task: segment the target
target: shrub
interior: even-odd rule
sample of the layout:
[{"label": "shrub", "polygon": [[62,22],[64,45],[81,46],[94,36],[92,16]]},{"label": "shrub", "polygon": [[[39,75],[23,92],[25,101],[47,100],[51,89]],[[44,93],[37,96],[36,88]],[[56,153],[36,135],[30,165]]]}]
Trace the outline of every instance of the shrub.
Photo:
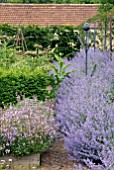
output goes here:
[{"label": "shrub", "polygon": [[[112,96],[111,91],[114,74],[113,61],[110,61],[106,54],[104,54],[97,50],[95,54],[91,48],[88,57],[88,69],[90,70],[88,76],[85,76],[84,69],[84,61],[85,59],[83,51],[76,56],[70,63],[72,63],[72,67],[76,68],[78,71],[71,74],[69,77],[65,78],[61,84],[60,89],[58,96],[56,100],[57,104],[57,111],[56,115],[57,119],[57,123],[60,129],[59,130],[64,136],[65,147],[68,151],[70,155],[70,159],[77,161],[77,160],[85,163],[91,168],[95,170],[99,169],[100,170],[104,169],[104,170],[108,169],[113,170],[114,168],[114,108],[114,103],[110,100],[112,100]],[[93,74],[93,68],[96,63],[96,69]]]},{"label": "shrub", "polygon": [[38,102],[36,97],[33,98],[35,99],[28,99],[24,98],[21,102],[19,96],[18,97],[18,103],[16,106],[10,105],[9,109],[0,110],[0,155],[9,154],[7,153],[13,154],[16,156],[30,155],[28,154],[33,153],[41,153],[45,151],[51,144],[53,140],[55,132],[55,129],[53,125],[54,119],[54,101],[52,100],[48,100],[44,102]]},{"label": "shrub", "polygon": [[66,64],[59,56],[55,55],[55,57],[57,61],[52,64],[52,70],[53,68],[52,73],[53,74],[51,74],[54,80],[57,87],[58,87],[61,82],[62,82],[64,78],[68,76],[72,71],[73,73],[73,70],[66,72],[66,70],[70,65],[71,64]]},{"label": "shrub", "polygon": [[61,57],[63,57],[67,55],[67,57],[72,58],[75,52],[80,50],[80,44],[78,38],[77,40],[77,35],[78,35],[76,27],[72,26],[49,26],[51,27],[47,27],[46,26],[45,31],[49,33],[48,34],[49,45],[51,49],[54,49],[54,53],[60,56]]},{"label": "shrub", "polygon": [[0,25],[0,30],[2,30],[2,34],[4,35],[4,34],[8,36],[14,36],[17,32],[17,27],[8,25],[9,24],[2,24],[4,25]]},{"label": "shrub", "polygon": [[[32,25],[26,26],[28,27],[20,26],[19,28],[17,27],[13,27],[6,24],[0,26],[0,32],[3,32],[0,34],[6,34],[4,35],[10,36],[10,38],[8,42],[9,45],[11,45],[15,46],[15,37],[17,34],[16,30],[17,31],[20,27],[21,28],[23,33],[28,50],[35,50],[34,44],[38,44],[42,46],[41,50],[44,51],[51,51],[57,54],[62,57],[68,54],[71,58],[74,53],[74,52],[79,50],[80,46],[80,44],[77,38],[77,31],[76,27],[72,26],[54,26],[40,27],[36,25],[30,26]],[[54,57],[52,57],[53,55],[48,56],[52,59]]]},{"label": "shrub", "polygon": [[54,86],[53,85],[54,81],[52,78],[52,76],[48,75],[49,70],[51,69],[49,60],[46,56],[38,57],[40,58],[35,58],[27,56],[25,57],[16,55],[16,51],[12,49],[8,49],[5,44],[0,50],[0,56],[1,54],[0,61],[0,67],[1,65],[0,72],[0,106],[3,106],[2,102],[4,102],[5,105],[9,105],[11,103],[15,103],[17,102],[16,97],[16,93],[20,94],[22,96],[23,93],[24,95],[25,93],[26,97],[32,98],[34,95],[38,97],[38,100],[46,100],[44,99],[50,96],[50,94],[48,92],[47,87],[50,85]]},{"label": "shrub", "polygon": [[99,12],[102,12],[100,13],[109,11],[113,8],[114,4],[114,1],[112,0],[108,0],[108,2],[105,0],[100,0],[101,6],[99,8]]},{"label": "shrub", "polygon": [[31,98],[35,95],[38,97],[38,100],[45,100],[48,95],[48,93],[47,88],[50,83],[51,85],[51,81],[52,79],[47,74],[38,72],[35,75],[33,71],[33,74],[29,74],[25,76],[26,75],[18,75],[18,73],[16,77],[16,75],[8,74],[5,76],[0,77],[0,105],[3,106],[2,102],[4,102],[5,105],[9,105],[11,103],[15,103],[17,102],[16,97],[16,93],[20,94],[22,96],[24,94],[26,95],[24,96]]}]

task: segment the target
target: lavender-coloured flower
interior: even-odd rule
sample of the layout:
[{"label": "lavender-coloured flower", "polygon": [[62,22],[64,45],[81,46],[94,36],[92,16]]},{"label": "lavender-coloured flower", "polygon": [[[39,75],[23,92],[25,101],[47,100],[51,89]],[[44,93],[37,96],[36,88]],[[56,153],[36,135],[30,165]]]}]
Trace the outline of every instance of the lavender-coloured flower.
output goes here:
[{"label": "lavender-coloured flower", "polygon": [[[45,143],[45,141],[42,141],[46,138],[51,138],[49,135],[49,134],[54,137],[55,132],[54,125],[54,120],[55,122],[54,115],[54,100],[50,100],[38,102],[36,98],[32,99],[24,99],[17,104],[17,106],[15,106],[11,105],[8,109],[2,110],[1,109],[0,118],[0,137],[2,145],[1,144],[1,148],[2,152],[4,149],[5,151],[9,150],[10,147],[12,153],[12,151],[13,146],[15,148],[16,143],[22,143],[23,146],[26,146],[26,143],[31,143],[31,145],[34,145],[34,143],[40,141],[41,143]],[[0,152],[1,155],[3,153],[1,152]],[[3,149],[3,145],[5,146]]]},{"label": "lavender-coloured flower", "polygon": [[[76,161],[78,160],[87,164],[90,168],[95,169],[104,170],[113,170],[114,168],[114,107],[114,103],[111,99],[113,98],[111,91],[113,85],[114,75],[114,59],[111,61],[107,54],[103,53],[98,50],[94,53],[93,49],[90,49],[88,55],[88,74],[86,77],[84,72],[85,66],[85,54],[83,50],[75,56],[73,60],[70,61],[71,66],[71,69],[75,68],[76,72],[70,74],[70,77],[66,77],[61,84],[58,95],[56,101],[56,105],[57,109],[56,114],[56,120],[59,125],[59,131],[64,135],[65,147],[70,155],[70,159]],[[95,64],[96,66],[96,70],[93,70]],[[68,63],[69,61],[65,61]]]}]

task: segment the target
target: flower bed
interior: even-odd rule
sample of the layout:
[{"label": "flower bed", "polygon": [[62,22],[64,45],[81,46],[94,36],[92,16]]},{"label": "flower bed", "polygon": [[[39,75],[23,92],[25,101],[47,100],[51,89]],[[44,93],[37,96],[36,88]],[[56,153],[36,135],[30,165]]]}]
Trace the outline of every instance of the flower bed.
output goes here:
[{"label": "flower bed", "polygon": [[12,105],[7,109],[1,110],[0,121],[0,132],[1,130],[0,137],[0,154],[1,156],[7,154],[12,154],[16,156],[20,156],[29,155],[32,153],[41,153],[47,150],[47,149],[51,144],[53,140],[55,131],[55,129],[53,125],[54,119],[54,109],[53,111],[54,105],[54,101],[52,100],[48,100],[44,102],[38,102],[36,98],[32,99],[23,99],[23,101],[18,102],[17,106],[12,106]]},{"label": "flower bed", "polygon": [[76,55],[70,64],[72,64],[70,69],[74,69],[77,71],[73,73],[72,72],[70,76],[65,78],[61,84],[58,96],[56,100],[57,105],[56,120],[59,126],[59,130],[64,136],[65,147],[69,153],[70,159],[81,162],[86,163],[87,166],[94,170],[114,170],[114,106],[113,97],[111,93],[113,84],[114,76],[114,60],[111,61],[106,53],[103,53],[98,50],[94,53],[94,49],[90,49],[88,55],[88,74],[86,77],[84,72],[85,68],[85,52],[83,51]]}]

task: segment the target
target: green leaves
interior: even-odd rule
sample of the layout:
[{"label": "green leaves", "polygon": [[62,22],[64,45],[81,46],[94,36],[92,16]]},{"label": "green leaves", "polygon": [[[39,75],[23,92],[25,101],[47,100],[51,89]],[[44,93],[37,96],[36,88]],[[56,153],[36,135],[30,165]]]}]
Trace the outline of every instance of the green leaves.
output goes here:
[{"label": "green leaves", "polygon": [[[14,45],[14,41],[8,41],[0,50],[0,106],[3,106],[2,102],[9,105],[10,102],[15,103],[17,102],[16,97],[16,93],[21,94],[19,95],[25,94],[25,96],[31,98],[35,95],[38,97],[38,100],[45,100],[45,98],[55,97],[54,92],[57,86],[66,76],[73,71],[67,72],[66,73],[66,69],[70,66],[66,65],[60,57],[63,57],[67,55],[67,57],[72,57],[73,53],[79,49],[80,45],[77,39],[77,35],[76,28],[72,26],[53,26],[45,27],[31,26],[25,27],[21,26],[28,49],[29,50],[35,50],[34,44],[38,44],[42,46],[42,50],[50,52],[52,54],[47,55],[33,57],[29,56],[16,56],[16,49],[11,49],[9,45]],[[18,28],[16,27],[9,26],[6,24],[4,25],[0,25],[0,32],[7,35],[12,37],[16,35]],[[56,59],[59,65],[59,69],[52,65],[54,71],[54,75],[49,76],[48,73],[51,68],[50,66],[53,59]],[[51,85],[52,89],[49,94],[46,87]]]},{"label": "green leaves", "polygon": [[2,165],[0,163],[0,170],[2,170]]},{"label": "green leaves", "polygon": [[[21,27],[25,40],[27,47],[29,51],[36,50],[35,46],[33,45],[37,44],[43,47],[40,50],[44,52],[51,52],[51,54],[47,54],[51,61],[52,60],[54,56],[53,53],[54,53],[62,57],[66,56],[64,55],[70,55],[67,57],[72,57],[73,54],[77,51],[79,51],[80,45],[79,40],[78,42],[77,36],[76,27],[72,26],[54,26],[40,27],[36,25],[30,25],[26,27],[22,26]],[[0,33],[11,37],[10,38],[8,41],[8,45],[16,46],[15,45],[15,40],[14,36],[16,36],[18,31],[18,27],[15,27],[4,24],[5,25],[0,25]]]},{"label": "green leaves", "polygon": [[[90,4],[101,3],[99,1],[101,0],[7,0],[7,2],[10,3],[30,3],[45,4],[66,4],[64,3],[69,4],[78,4],[76,3],[81,4]],[[2,3],[5,3],[6,1],[6,0],[2,0]]]},{"label": "green leaves", "polygon": [[100,0],[101,6],[99,8],[99,12],[103,13],[109,11],[113,8],[114,4],[114,1],[112,0],[107,0],[109,1],[105,0]]},{"label": "green leaves", "polygon": [[72,71],[66,71],[66,70],[70,65],[71,64],[67,64],[64,62],[63,61],[59,56],[55,55],[55,58],[58,64],[58,67],[54,65],[52,65],[52,67],[54,71],[54,73],[52,74],[54,78],[57,85],[59,85],[60,81],[61,83],[63,79],[71,73],[75,71],[71,70]]},{"label": "green leaves", "polygon": [[21,96],[25,94],[26,97],[32,98],[33,96],[37,96],[39,100],[44,100],[48,94],[47,89],[47,87],[50,81],[51,81],[49,76],[45,73],[41,72],[43,73],[37,73],[39,74],[29,76],[29,74],[25,76],[23,75],[19,76],[11,75],[10,74],[3,77],[4,78],[0,77],[0,106],[2,106],[2,102],[6,103],[4,104],[16,103],[17,101],[16,97],[16,93],[20,94]]},{"label": "green leaves", "polygon": [[49,58],[43,57],[37,58],[33,58],[29,56],[26,57],[26,58],[23,56],[16,56],[15,50],[13,50],[14,51],[12,55],[12,50],[12,49],[8,48],[6,42],[0,51],[0,106],[4,107],[3,106],[2,102],[4,102],[5,105],[9,105],[10,103],[14,103],[14,105],[17,101],[16,97],[16,93],[20,94],[21,97],[23,94],[27,97],[32,98],[33,96],[37,96],[39,100],[46,100],[44,99],[48,96],[49,97],[47,90],[47,86],[53,82],[51,76],[48,75],[49,70],[51,69],[50,67]]}]

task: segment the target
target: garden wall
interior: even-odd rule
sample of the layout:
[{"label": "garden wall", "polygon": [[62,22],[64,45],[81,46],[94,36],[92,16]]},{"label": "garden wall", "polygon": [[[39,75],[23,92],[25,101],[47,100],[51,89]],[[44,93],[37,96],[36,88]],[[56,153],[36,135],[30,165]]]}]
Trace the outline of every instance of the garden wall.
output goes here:
[{"label": "garden wall", "polygon": [[54,25],[73,25],[78,26],[89,18],[90,18],[97,14],[97,6],[99,5],[91,4],[67,4],[24,4],[0,4],[0,24],[2,24],[6,23],[10,25],[17,25],[22,24],[26,25],[33,24],[37,24],[41,26]]}]

